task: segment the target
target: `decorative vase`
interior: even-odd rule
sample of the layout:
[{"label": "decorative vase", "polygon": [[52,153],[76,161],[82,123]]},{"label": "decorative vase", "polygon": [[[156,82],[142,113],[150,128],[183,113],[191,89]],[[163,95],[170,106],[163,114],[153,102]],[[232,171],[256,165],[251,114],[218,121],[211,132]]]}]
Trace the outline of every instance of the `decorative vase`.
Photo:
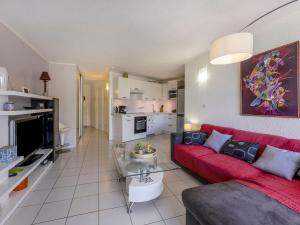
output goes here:
[{"label": "decorative vase", "polygon": [[15,104],[12,102],[5,102],[3,105],[3,110],[6,111],[13,111],[15,108]]},{"label": "decorative vase", "polygon": [[8,82],[8,73],[6,69],[7,68],[1,67],[0,68],[0,90],[3,91],[7,90]]}]

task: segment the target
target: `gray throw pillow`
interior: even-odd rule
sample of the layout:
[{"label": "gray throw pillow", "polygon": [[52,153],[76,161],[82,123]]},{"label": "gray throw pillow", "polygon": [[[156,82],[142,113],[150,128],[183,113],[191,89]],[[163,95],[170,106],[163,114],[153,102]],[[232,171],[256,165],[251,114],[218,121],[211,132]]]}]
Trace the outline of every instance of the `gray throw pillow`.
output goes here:
[{"label": "gray throw pillow", "polygon": [[233,135],[223,134],[215,130],[213,130],[211,135],[209,137],[203,145],[209,148],[210,148],[219,153],[221,149],[225,142],[229,140],[232,136]]},{"label": "gray throw pillow", "polygon": [[253,165],[258,168],[265,171],[273,174],[279,176],[283,177],[289,180],[292,180],[295,174],[299,168],[300,166],[300,153],[298,153],[282,149],[267,145],[266,149],[265,150],[261,156]]}]

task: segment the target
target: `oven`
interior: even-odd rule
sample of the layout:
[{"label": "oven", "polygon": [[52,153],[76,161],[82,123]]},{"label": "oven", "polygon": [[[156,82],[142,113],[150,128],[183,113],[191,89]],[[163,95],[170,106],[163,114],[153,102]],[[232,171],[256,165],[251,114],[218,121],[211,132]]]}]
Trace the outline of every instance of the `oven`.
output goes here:
[{"label": "oven", "polygon": [[134,118],[134,134],[145,133],[147,130],[147,117],[145,116],[138,116]]}]

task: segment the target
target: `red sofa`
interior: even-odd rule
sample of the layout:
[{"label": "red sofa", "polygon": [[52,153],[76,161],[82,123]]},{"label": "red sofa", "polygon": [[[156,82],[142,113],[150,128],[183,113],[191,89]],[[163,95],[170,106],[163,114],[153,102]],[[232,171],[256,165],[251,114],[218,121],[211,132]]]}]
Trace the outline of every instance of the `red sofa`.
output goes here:
[{"label": "red sofa", "polygon": [[[295,179],[291,181],[285,179],[265,172],[256,168],[249,163],[224,154],[218,153],[208,148],[201,145],[187,145],[180,143],[180,138],[177,138],[172,147],[172,159],[177,163],[208,181],[212,183],[234,180],[264,193],[270,197],[277,200],[288,207],[297,212],[300,213],[300,180]],[[209,136],[213,130],[232,135],[232,139],[237,140],[260,143],[260,148],[257,157],[261,155],[267,145],[271,145],[279,148],[286,149],[291,151],[300,152],[300,140],[290,139],[273,135],[250,132],[231,128],[223,127],[207,124],[203,124],[201,127],[201,131],[208,133]]]}]

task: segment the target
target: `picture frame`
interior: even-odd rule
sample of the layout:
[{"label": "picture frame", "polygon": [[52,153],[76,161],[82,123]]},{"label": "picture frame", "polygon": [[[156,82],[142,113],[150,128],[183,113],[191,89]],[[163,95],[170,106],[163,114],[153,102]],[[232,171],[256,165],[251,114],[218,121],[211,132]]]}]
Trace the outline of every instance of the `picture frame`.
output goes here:
[{"label": "picture frame", "polygon": [[255,55],[249,59],[241,63],[240,74],[240,102],[241,100],[240,109],[241,115],[256,116],[286,117],[293,118],[299,117],[299,40]]}]

